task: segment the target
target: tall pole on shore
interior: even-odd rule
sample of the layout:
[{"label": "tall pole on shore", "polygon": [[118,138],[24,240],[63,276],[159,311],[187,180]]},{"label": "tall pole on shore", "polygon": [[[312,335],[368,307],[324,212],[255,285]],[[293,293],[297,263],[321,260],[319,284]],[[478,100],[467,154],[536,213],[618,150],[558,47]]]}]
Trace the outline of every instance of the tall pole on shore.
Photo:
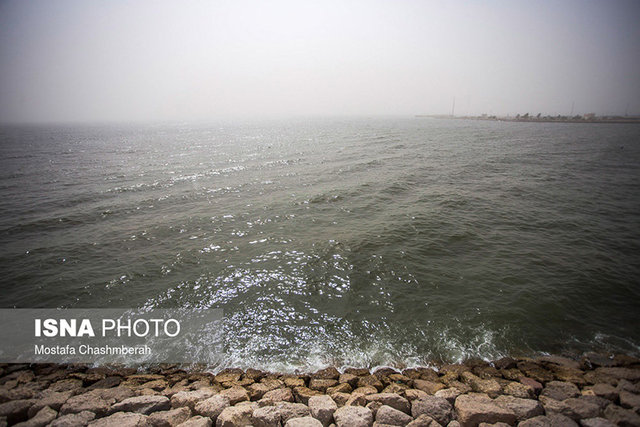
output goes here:
[{"label": "tall pole on shore", "polygon": [[455,102],[455,95],[453,98],[453,102],[452,107],[451,114],[452,118],[454,116]]}]

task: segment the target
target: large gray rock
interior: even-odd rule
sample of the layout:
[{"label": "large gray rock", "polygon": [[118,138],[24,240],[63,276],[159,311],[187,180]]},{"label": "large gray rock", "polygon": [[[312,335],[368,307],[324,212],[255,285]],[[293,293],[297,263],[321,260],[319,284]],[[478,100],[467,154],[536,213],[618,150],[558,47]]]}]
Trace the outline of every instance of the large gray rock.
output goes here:
[{"label": "large gray rock", "polygon": [[14,400],[0,404],[0,417],[6,417],[6,419],[9,424],[13,424],[24,421],[28,418],[28,412],[31,407],[35,402],[34,400],[26,399],[20,400]]},{"label": "large gray rock", "polygon": [[547,383],[541,393],[541,396],[549,397],[550,398],[561,401],[569,398],[576,397],[580,395],[580,391],[576,385],[572,383],[566,382],[556,381],[552,381]]},{"label": "large gray rock", "polygon": [[598,417],[594,418],[591,418],[580,420],[580,425],[583,427],[615,427],[616,425],[610,421],[604,418]]},{"label": "large gray rock", "polygon": [[631,410],[628,410],[616,405],[612,404],[605,409],[604,414],[606,418],[615,424],[622,426],[640,426],[640,415]]},{"label": "large gray rock", "polygon": [[519,422],[520,421],[540,415],[544,415],[544,409],[541,403],[538,400],[517,398],[516,397],[503,395],[496,398],[493,402],[501,407],[506,408],[514,412]]},{"label": "large gray rock", "polygon": [[170,402],[168,398],[164,396],[148,395],[143,395],[141,396],[131,397],[113,405],[109,411],[110,413],[121,412],[135,412],[147,415],[153,412],[166,410],[170,409]]},{"label": "large gray rock", "polygon": [[333,415],[338,408],[338,407],[334,400],[330,396],[324,395],[319,396],[314,396],[310,397],[308,406],[312,416],[320,421],[324,427],[326,427],[330,425],[333,419]]},{"label": "large gray rock", "polygon": [[152,425],[147,421],[147,416],[138,413],[124,412],[118,412],[107,417],[98,419],[90,422],[88,425],[92,427],[111,427],[115,426],[120,427],[149,427]]},{"label": "large gray rock", "polygon": [[251,418],[253,411],[253,407],[246,405],[241,405],[239,406],[232,406],[224,409],[217,418],[216,423],[216,427],[235,427],[249,425],[251,424]]},{"label": "large gray rock", "polygon": [[28,412],[28,416],[31,418],[43,408],[47,406],[55,410],[55,411],[59,411],[61,407],[69,398],[73,396],[74,392],[73,391],[61,392],[55,392],[46,390],[37,394],[34,403],[31,407]]},{"label": "large gray rock", "polygon": [[73,413],[77,413],[85,411],[89,411],[94,413],[99,417],[106,415],[111,406],[110,402],[91,392],[74,396],[68,399],[62,406],[60,410],[60,414],[64,415]]},{"label": "large gray rock", "polygon": [[47,425],[53,421],[57,417],[58,413],[53,409],[47,406],[45,406],[38,411],[33,417],[26,421],[14,425],[20,427],[43,427]]},{"label": "large gray rock", "polygon": [[71,427],[86,426],[91,421],[95,419],[95,413],[87,411],[83,411],[83,412],[65,415],[57,418],[50,425],[50,427]]},{"label": "large gray rock", "polygon": [[206,399],[215,395],[215,391],[211,389],[205,389],[207,388],[194,391],[182,391],[174,394],[171,398],[170,402],[172,408],[176,408],[186,406],[193,410],[198,402]]},{"label": "large gray rock", "polygon": [[334,417],[337,427],[370,427],[373,423],[373,416],[370,410],[364,407],[358,406],[345,406],[340,408],[334,413]]},{"label": "large gray rock", "polygon": [[307,417],[310,413],[309,407],[300,403],[280,402],[276,406],[280,414],[282,424],[286,424],[289,419],[294,418]]},{"label": "large gray rock", "polygon": [[256,427],[281,427],[281,419],[280,412],[278,408],[274,406],[265,406],[254,410],[251,417],[252,425]]},{"label": "large gray rock", "polygon": [[191,411],[187,406],[165,411],[161,411],[153,413],[148,417],[149,422],[155,427],[174,427],[181,423],[187,421],[191,416]]},{"label": "large gray rock", "polygon": [[549,416],[537,416],[523,421],[518,424],[518,427],[578,427],[578,424],[570,418],[562,415],[551,415]]},{"label": "large gray rock", "polygon": [[194,408],[194,412],[199,415],[211,418],[212,422],[216,422],[217,418],[223,410],[230,406],[230,401],[228,397],[223,395],[215,395],[197,403]]},{"label": "large gray rock", "polygon": [[383,404],[403,412],[409,414],[411,410],[411,406],[408,400],[398,394],[394,393],[377,393],[373,394],[365,395],[365,399],[369,402],[379,402]]},{"label": "large gray rock", "polygon": [[211,420],[207,417],[197,416],[195,416],[190,418],[182,423],[177,425],[177,427],[211,427],[213,424]]},{"label": "large gray rock", "polygon": [[405,426],[411,422],[413,418],[404,412],[391,407],[387,405],[383,405],[377,410],[376,417],[376,422],[379,423],[398,426]]},{"label": "large gray rock", "polygon": [[312,417],[309,416],[305,417],[290,418],[284,425],[284,427],[322,427],[322,423],[318,420]]},{"label": "large gray rock", "polygon": [[[441,427],[441,424],[436,421],[432,418],[425,414],[422,414],[409,423],[406,427]],[[455,427],[451,425],[455,421],[453,421],[448,424],[448,427]]]},{"label": "large gray rock", "polygon": [[456,400],[455,405],[458,420],[462,426],[474,426],[482,422],[491,423],[504,422],[511,425],[515,424],[517,418],[515,414],[512,410],[502,407],[493,402],[493,400],[484,394],[468,394],[459,396]]},{"label": "large gray rock", "polygon": [[445,398],[433,396],[428,396],[423,398],[417,399],[412,402],[411,411],[412,416],[416,418],[424,413],[443,425],[447,425],[453,418],[453,407]]}]

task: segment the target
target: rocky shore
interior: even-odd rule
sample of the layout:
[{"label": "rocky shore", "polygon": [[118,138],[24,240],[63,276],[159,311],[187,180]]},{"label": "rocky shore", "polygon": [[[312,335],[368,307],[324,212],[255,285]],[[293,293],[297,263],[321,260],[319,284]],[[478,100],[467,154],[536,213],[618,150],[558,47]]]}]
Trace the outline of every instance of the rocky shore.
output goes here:
[{"label": "rocky shore", "polygon": [[576,359],[558,356],[550,356],[534,359],[503,358],[492,363],[477,361],[426,368],[414,368],[401,371],[385,368],[374,371],[350,368],[340,372],[332,367],[308,374],[280,374],[253,370],[228,369],[216,374],[192,369],[187,371],[175,366],[159,366],[142,371],[130,368],[71,365],[0,365],[0,425],[39,426],[184,426],[319,426],[430,426],[589,426],[640,426],[640,359],[622,355],[612,356],[593,354]]}]

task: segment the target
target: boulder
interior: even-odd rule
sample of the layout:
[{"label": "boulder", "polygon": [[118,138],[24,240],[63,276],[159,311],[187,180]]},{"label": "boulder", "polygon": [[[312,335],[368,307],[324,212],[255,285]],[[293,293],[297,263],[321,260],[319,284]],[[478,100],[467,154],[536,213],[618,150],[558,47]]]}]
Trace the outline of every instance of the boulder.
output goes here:
[{"label": "boulder", "polygon": [[45,406],[38,411],[33,417],[26,421],[14,425],[16,426],[21,427],[43,427],[47,425],[56,419],[58,412],[51,408],[47,406]]},{"label": "boulder", "polygon": [[327,368],[317,371],[309,376],[313,379],[330,379],[337,380],[340,376],[340,374],[338,370],[334,367],[327,367]]},{"label": "boulder", "polygon": [[13,424],[24,421],[28,418],[28,412],[30,408],[36,402],[33,400],[23,399],[21,400],[14,400],[0,404],[0,417],[5,417],[9,424]]},{"label": "boulder", "polygon": [[520,398],[534,398],[536,395],[534,391],[530,386],[517,382],[510,382],[503,387],[503,394],[509,395]]},{"label": "boulder", "polygon": [[408,400],[401,396],[397,394],[391,393],[378,393],[374,394],[365,395],[365,400],[368,402],[379,402],[385,405],[389,406],[395,409],[403,412],[409,414],[411,410],[411,406]]},{"label": "boulder", "polygon": [[358,376],[351,374],[347,373],[343,373],[345,374],[340,375],[339,380],[338,380],[340,384],[349,384],[352,388],[357,386],[358,378]]},{"label": "boulder", "polygon": [[615,402],[618,398],[618,392],[615,387],[609,384],[603,383],[599,383],[594,385],[590,388],[595,395],[606,399]]},{"label": "boulder", "polygon": [[195,391],[185,391],[179,392],[175,394],[171,397],[170,403],[172,408],[175,408],[187,406],[192,410],[194,410],[195,406],[199,401],[204,400],[215,395],[215,391],[208,389],[200,389]]},{"label": "boulder", "polygon": [[458,389],[452,388],[448,388],[446,389],[442,389],[435,393],[435,397],[440,397],[446,399],[452,406],[455,402],[455,399],[461,394],[462,394]]},{"label": "boulder", "polygon": [[281,427],[281,419],[280,412],[278,408],[274,406],[265,406],[254,410],[251,417],[252,425],[256,427]]},{"label": "boulder", "polygon": [[183,422],[177,425],[177,427],[211,427],[213,424],[210,418],[199,416],[194,416]]},{"label": "boulder", "polygon": [[597,417],[596,418],[592,418],[584,419],[580,420],[580,425],[583,427],[615,427],[616,425],[610,421],[605,418]]},{"label": "boulder", "polygon": [[279,389],[272,390],[264,394],[263,399],[268,399],[274,402],[279,402],[283,401],[290,402],[294,402],[295,400],[293,394],[289,388],[277,388]]},{"label": "boulder", "polygon": [[335,379],[326,379],[312,378],[309,384],[309,388],[313,390],[317,390],[322,392],[326,392],[327,388],[336,386],[339,382]]},{"label": "boulder", "polygon": [[376,422],[390,425],[401,426],[405,426],[410,423],[414,419],[412,417],[401,411],[393,408],[387,405],[383,405],[377,410],[376,417]]},{"label": "boulder", "polygon": [[410,401],[429,396],[429,394],[421,390],[413,389],[409,389],[404,392],[406,398]]},{"label": "boulder", "polygon": [[284,427],[322,427],[322,423],[318,420],[312,417],[309,416],[305,417],[290,418],[284,425]]},{"label": "boulder", "polygon": [[640,380],[640,369],[635,369],[620,367],[600,367],[595,370],[595,373],[603,375],[612,377],[618,379],[624,379],[629,381],[636,382]]},{"label": "boulder", "polygon": [[65,415],[57,418],[50,425],[50,427],[69,427],[86,426],[91,421],[96,418],[94,412],[84,411],[83,412]]},{"label": "boulder", "polygon": [[621,391],[619,394],[620,406],[625,408],[629,408],[640,407],[640,395],[636,394],[626,391]]},{"label": "boulder", "polygon": [[218,416],[216,422],[216,427],[235,427],[249,425],[251,424],[251,418],[254,410],[251,406],[245,405],[240,405],[238,406],[234,406],[226,407]]},{"label": "boulder", "polygon": [[118,412],[116,413],[104,418],[100,418],[96,420],[89,422],[89,427],[111,427],[115,426],[122,427],[150,427],[151,425],[148,420],[146,415],[128,412]]},{"label": "boulder", "polygon": [[[425,414],[422,414],[409,423],[406,427],[441,427],[441,424],[440,424],[432,418]],[[455,427],[451,425],[455,421],[453,421],[448,424],[448,427]]]},{"label": "boulder", "polygon": [[493,400],[486,395],[482,394],[468,394],[461,395],[456,399],[455,408],[458,420],[462,426],[474,426],[482,422],[491,423],[504,422],[511,425],[515,424],[517,418],[515,414],[512,410],[502,407],[493,402]]},{"label": "boulder", "polygon": [[434,394],[438,391],[445,388],[445,385],[440,382],[428,381],[429,380],[416,379],[413,383],[414,388],[425,392],[432,396]]},{"label": "boulder", "polygon": [[307,404],[310,397],[317,395],[321,395],[322,393],[316,390],[312,390],[306,387],[296,387],[292,390],[295,397],[295,401],[301,403]]},{"label": "boulder", "polygon": [[94,413],[99,417],[106,415],[111,406],[109,401],[106,400],[90,392],[83,394],[74,396],[70,398],[64,403],[60,409],[60,414],[64,415],[73,413],[77,413],[85,411],[89,411]]},{"label": "boulder", "polygon": [[282,402],[276,405],[277,410],[279,411],[282,424],[284,424],[291,418],[296,418],[305,417],[310,415],[310,410],[306,405],[299,403]]},{"label": "boulder", "polygon": [[372,375],[368,375],[363,377],[359,377],[357,383],[357,387],[371,387],[376,388],[377,392],[381,391],[384,387],[382,383],[376,376]]},{"label": "boulder", "polygon": [[340,392],[341,393],[351,393],[353,390],[351,386],[347,383],[341,383],[336,386],[327,388],[326,393],[330,395],[336,393]]},{"label": "boulder", "polygon": [[337,427],[370,427],[373,423],[373,416],[370,410],[366,408],[358,406],[345,406],[338,409],[334,414],[335,423]]},{"label": "boulder", "polygon": [[494,403],[502,407],[510,410],[514,412],[518,421],[520,421],[540,415],[544,415],[544,409],[541,403],[538,400],[517,398],[512,396],[502,395],[493,400]]},{"label": "boulder", "polygon": [[195,404],[194,408],[194,412],[199,415],[211,418],[212,421],[215,422],[222,411],[231,405],[230,401],[228,397],[224,395],[215,395],[210,397]]},{"label": "boulder", "polygon": [[305,386],[305,382],[303,378],[291,376],[287,376],[282,378],[285,386],[291,388],[297,387],[300,386]]},{"label": "boulder", "polygon": [[433,396],[428,396],[413,401],[411,407],[411,415],[415,418],[423,414],[425,414],[432,418],[442,425],[446,425],[454,418],[453,407],[445,398]]},{"label": "boulder", "polygon": [[580,391],[576,385],[572,383],[556,381],[552,381],[547,383],[540,395],[561,401],[569,398],[576,397],[580,395]]},{"label": "boulder", "polygon": [[148,420],[153,427],[173,427],[186,421],[191,417],[191,411],[187,406],[169,410],[156,412],[149,415]]},{"label": "boulder", "polygon": [[31,418],[43,408],[47,406],[55,410],[55,411],[59,411],[61,407],[69,398],[73,396],[73,391],[59,392],[55,392],[46,390],[37,394],[34,403],[31,407],[28,412],[28,417]]},{"label": "boulder", "polygon": [[308,404],[311,415],[312,416],[320,421],[324,427],[326,427],[330,425],[333,419],[333,415],[338,408],[338,407],[334,400],[330,396],[324,395],[319,396],[314,396],[310,397]]},{"label": "boulder", "polygon": [[250,399],[247,390],[239,386],[235,386],[230,388],[223,390],[218,394],[221,396],[225,396],[229,399],[231,406],[236,404],[243,401],[249,401]]},{"label": "boulder", "polygon": [[115,404],[110,408],[109,413],[122,412],[135,412],[147,415],[151,413],[151,412],[162,411],[170,409],[171,404],[168,398],[164,396],[144,395],[129,398]]},{"label": "boulder", "polygon": [[631,410],[628,410],[614,404],[611,404],[605,409],[604,414],[605,418],[606,418],[615,424],[621,426],[640,426],[640,415]]}]

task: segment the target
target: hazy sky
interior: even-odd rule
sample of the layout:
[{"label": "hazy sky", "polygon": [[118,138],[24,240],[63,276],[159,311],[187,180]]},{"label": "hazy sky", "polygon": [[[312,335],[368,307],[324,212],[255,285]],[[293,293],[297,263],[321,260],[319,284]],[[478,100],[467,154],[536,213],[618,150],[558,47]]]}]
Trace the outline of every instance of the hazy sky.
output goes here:
[{"label": "hazy sky", "polygon": [[17,0],[0,2],[0,121],[72,121],[203,120],[229,116],[442,114],[451,112],[452,99],[456,97],[456,114],[498,113],[568,114],[575,100],[575,113],[640,114],[640,1],[406,1],[402,0],[280,1],[95,1]]}]

